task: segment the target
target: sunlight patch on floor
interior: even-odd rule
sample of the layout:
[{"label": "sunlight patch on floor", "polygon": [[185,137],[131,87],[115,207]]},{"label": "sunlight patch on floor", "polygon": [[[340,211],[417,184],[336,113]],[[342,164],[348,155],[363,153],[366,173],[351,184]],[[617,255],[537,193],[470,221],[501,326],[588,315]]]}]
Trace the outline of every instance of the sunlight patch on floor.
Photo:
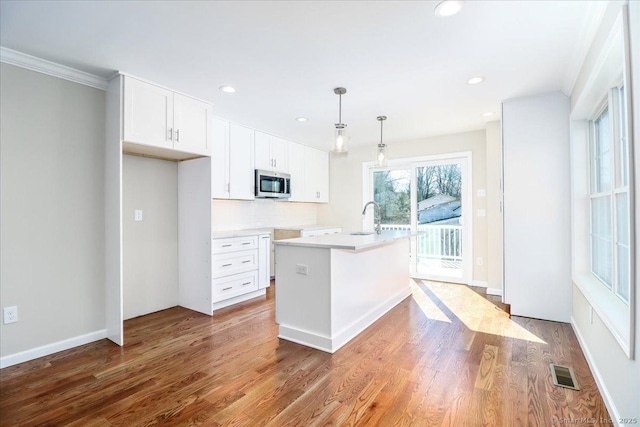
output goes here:
[{"label": "sunlight patch on floor", "polygon": [[[466,286],[453,284],[424,281],[416,281],[417,285],[414,289],[414,299],[420,299],[427,298],[447,318],[445,311],[450,311],[452,316],[456,317],[464,323],[466,327],[473,331],[546,344],[546,342],[509,318],[507,314],[496,309],[495,305]],[[435,297],[448,307],[444,311],[437,307],[437,302],[432,300]]]},{"label": "sunlight patch on floor", "polygon": [[426,295],[423,291],[421,291],[418,285],[419,281],[414,281],[413,287],[414,291],[413,294],[413,299],[428,318],[449,323],[451,323],[451,321],[441,309],[435,304],[433,300]]}]

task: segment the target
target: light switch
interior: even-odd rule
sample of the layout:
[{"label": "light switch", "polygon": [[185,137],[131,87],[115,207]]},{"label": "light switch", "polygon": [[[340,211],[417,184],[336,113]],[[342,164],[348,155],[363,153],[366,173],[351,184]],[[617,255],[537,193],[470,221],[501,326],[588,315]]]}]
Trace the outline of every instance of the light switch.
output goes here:
[{"label": "light switch", "polygon": [[135,210],[134,213],[134,217],[135,221],[142,221],[143,219],[143,211],[141,210]]}]

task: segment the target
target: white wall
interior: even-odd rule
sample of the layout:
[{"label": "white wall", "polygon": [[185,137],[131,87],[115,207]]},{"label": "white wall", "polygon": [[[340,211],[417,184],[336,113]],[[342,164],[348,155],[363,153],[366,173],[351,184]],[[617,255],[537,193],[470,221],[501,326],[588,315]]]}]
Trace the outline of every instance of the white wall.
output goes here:
[{"label": "white wall", "polygon": [[502,195],[501,183],[502,177],[502,145],[501,124],[500,120],[487,123],[486,131],[486,173],[487,177],[486,192],[487,227],[487,256],[486,263],[489,288],[501,291],[503,286],[503,270],[502,211],[501,207]]},{"label": "white wall", "polygon": [[[573,289],[573,301],[572,322],[581,342],[582,347],[602,393],[613,417],[640,418],[640,316],[636,313],[635,322],[635,360],[629,359],[595,310],[593,314],[593,322],[589,321],[591,308],[587,300],[575,283]],[[635,194],[636,202],[635,222],[636,256],[635,263],[637,275],[640,264],[640,253],[637,249],[637,242],[640,242],[640,212],[638,201],[638,190],[640,186],[640,152],[637,145],[640,140],[640,2],[629,2],[631,41],[633,124],[633,140],[635,148]],[[616,3],[611,5],[604,18],[592,45],[577,82],[585,82],[593,71],[595,62],[618,14],[620,6]],[[572,106],[576,106],[585,84],[577,85],[572,94]],[[638,287],[638,278],[636,275],[635,288],[636,311],[640,304],[640,293]]]},{"label": "white wall", "polygon": [[317,204],[311,203],[300,203],[262,199],[257,199],[253,201],[229,200],[222,200],[214,199],[212,206],[213,231],[222,231],[252,228],[271,228],[279,226],[315,225],[317,221]]},{"label": "white wall", "polygon": [[18,305],[19,322],[0,326],[0,356],[5,356],[104,330],[105,326],[104,290],[104,145],[105,95],[103,91],[2,63],[0,67],[1,174],[0,303],[2,307]]},{"label": "white wall", "polygon": [[[347,156],[332,155],[330,165],[330,204],[318,206],[318,222],[325,224],[337,224],[343,226],[343,231],[356,231],[362,229],[362,163],[374,161],[375,146],[351,148]],[[389,159],[395,159],[424,156],[457,152],[472,151],[473,173],[473,210],[486,209],[487,197],[477,197],[477,189],[486,189],[486,130],[469,132],[434,137],[388,145]],[[487,217],[473,216],[473,256],[474,264],[477,257],[487,258]],[[474,265],[472,279],[477,282],[488,282],[487,261],[482,266]]]},{"label": "white wall", "polygon": [[552,92],[503,102],[502,113],[504,175],[504,272],[505,302],[512,305],[511,312],[516,315],[565,322],[570,321],[571,305],[571,266],[569,140],[569,98],[559,92]]},{"label": "white wall", "polygon": [[[178,305],[178,207],[177,203],[178,163],[174,162],[134,156],[123,155],[123,300],[124,320]],[[143,210],[143,221],[134,221],[134,210]]]}]

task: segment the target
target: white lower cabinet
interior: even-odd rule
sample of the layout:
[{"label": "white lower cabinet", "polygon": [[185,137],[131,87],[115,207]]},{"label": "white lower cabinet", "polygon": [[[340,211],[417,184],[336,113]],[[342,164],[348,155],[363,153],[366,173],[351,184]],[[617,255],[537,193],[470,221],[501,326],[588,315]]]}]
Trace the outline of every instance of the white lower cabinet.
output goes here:
[{"label": "white lower cabinet", "polygon": [[214,238],[212,245],[212,311],[265,294],[265,288],[269,286],[270,272],[269,268],[271,239],[269,234],[258,234],[237,237]]},{"label": "white lower cabinet", "polygon": [[270,286],[270,270],[271,260],[270,262],[271,254],[271,238],[269,234],[259,236],[258,261],[259,268],[258,269],[259,273],[258,282],[258,288],[262,289],[266,288]]}]

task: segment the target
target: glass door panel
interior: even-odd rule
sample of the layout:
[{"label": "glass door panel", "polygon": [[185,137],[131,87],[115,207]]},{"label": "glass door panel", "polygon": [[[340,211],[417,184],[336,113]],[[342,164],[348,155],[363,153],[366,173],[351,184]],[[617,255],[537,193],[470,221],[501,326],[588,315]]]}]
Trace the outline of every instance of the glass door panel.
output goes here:
[{"label": "glass door panel", "polygon": [[417,276],[445,280],[461,281],[464,277],[463,260],[463,171],[462,164],[457,162],[420,165],[415,168],[415,204],[416,231],[424,232],[416,237],[415,256],[415,272]]}]

